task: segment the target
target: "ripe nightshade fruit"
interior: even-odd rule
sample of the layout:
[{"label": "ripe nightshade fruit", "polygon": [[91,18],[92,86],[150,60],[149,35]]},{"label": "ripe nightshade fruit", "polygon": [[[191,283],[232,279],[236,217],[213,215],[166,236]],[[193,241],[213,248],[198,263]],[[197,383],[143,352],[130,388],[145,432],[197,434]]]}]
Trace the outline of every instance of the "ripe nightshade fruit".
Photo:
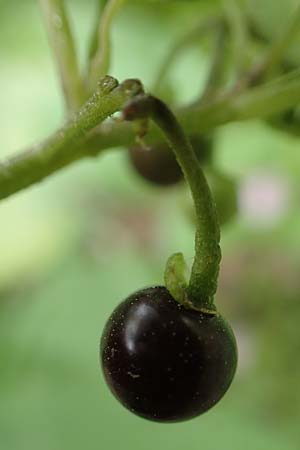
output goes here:
[{"label": "ripe nightshade fruit", "polygon": [[114,310],[105,327],[101,341],[100,357],[105,378],[111,391],[124,406],[137,415],[151,420],[165,422],[175,422],[192,418],[207,411],[221,399],[231,384],[237,366],[237,352],[235,339],[231,328],[220,315],[209,315],[188,309],[176,302],[164,286],[143,289],[131,295]]},{"label": "ripe nightshade fruit", "polygon": [[129,157],[132,164],[135,169],[144,179],[153,184],[157,185],[166,186],[175,184],[182,180],[183,177],[181,169],[172,151],[166,143],[162,143],[144,147],[139,145],[129,148]]},{"label": "ripe nightshade fruit", "polygon": [[[162,142],[143,147],[139,145],[129,148],[129,157],[130,161],[137,173],[150,183],[161,186],[167,186],[176,184],[183,179],[182,171],[171,148],[170,148],[166,142]],[[190,139],[200,163],[206,162],[210,159],[212,151],[212,142],[211,138],[199,136],[192,136]]]}]

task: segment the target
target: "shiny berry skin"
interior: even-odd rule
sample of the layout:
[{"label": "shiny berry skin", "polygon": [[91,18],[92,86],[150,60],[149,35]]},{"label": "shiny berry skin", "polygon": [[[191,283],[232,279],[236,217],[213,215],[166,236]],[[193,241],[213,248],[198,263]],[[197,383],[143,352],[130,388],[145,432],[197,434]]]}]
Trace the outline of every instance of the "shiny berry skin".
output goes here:
[{"label": "shiny berry skin", "polygon": [[159,286],[144,289],[132,294],[116,308],[106,324],[101,341],[100,357],[105,378],[110,389],[117,399],[127,408],[134,413],[150,420],[165,422],[175,422],[190,419],[207,411],[221,399],[231,384],[237,366],[237,352],[235,338],[230,327],[219,314],[209,315],[187,309],[175,301],[165,287]]},{"label": "shiny berry skin", "polygon": [[183,174],[173,152],[166,143],[161,143],[145,147],[139,146],[131,147],[129,150],[129,157],[133,166],[139,175],[149,182],[155,185],[165,186],[177,184],[179,182],[183,179]]}]

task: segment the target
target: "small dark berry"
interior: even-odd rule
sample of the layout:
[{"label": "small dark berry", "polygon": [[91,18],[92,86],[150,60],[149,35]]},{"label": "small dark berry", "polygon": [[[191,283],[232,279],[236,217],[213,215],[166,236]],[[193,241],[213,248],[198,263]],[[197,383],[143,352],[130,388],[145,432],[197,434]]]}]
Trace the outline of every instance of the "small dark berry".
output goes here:
[{"label": "small dark berry", "polygon": [[[146,180],[154,184],[164,186],[172,185],[180,182],[183,178],[182,171],[175,157],[174,153],[165,141],[144,147],[139,145],[129,148],[129,157],[132,164],[136,171]],[[212,154],[212,140],[210,137],[202,136],[191,136],[190,139],[198,159],[201,164],[209,162]]]},{"label": "small dark berry", "polygon": [[161,143],[159,144],[153,145],[146,147],[139,146],[131,147],[129,150],[129,157],[132,164],[138,173],[146,180],[152,183],[152,184],[166,186],[175,184],[182,180],[183,177],[182,172],[173,152],[166,143]]},{"label": "small dark berry", "polygon": [[117,307],[109,319],[104,330],[101,342],[100,356],[105,378],[111,391],[124,406],[137,415],[151,420],[165,422],[175,422],[192,418],[207,411],[221,399],[231,384],[237,366],[237,352],[235,339],[231,328],[220,315],[208,315],[192,310],[187,309],[175,301],[165,287],[158,286],[141,290],[130,296]]}]

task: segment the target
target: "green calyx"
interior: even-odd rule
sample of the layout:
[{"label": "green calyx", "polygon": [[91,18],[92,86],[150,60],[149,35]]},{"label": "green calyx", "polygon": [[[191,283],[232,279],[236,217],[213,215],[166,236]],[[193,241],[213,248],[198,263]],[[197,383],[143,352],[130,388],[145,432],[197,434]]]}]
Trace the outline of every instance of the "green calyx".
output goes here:
[{"label": "green calyx", "polygon": [[166,265],[164,277],[166,287],[176,301],[184,305],[186,301],[186,289],[188,285],[189,271],[183,255],[182,253],[175,253],[168,258]]},{"label": "green calyx", "polygon": [[205,302],[203,302],[203,306],[197,306],[189,300],[187,292],[188,284],[189,284],[190,272],[182,253],[178,252],[170,256],[167,261],[164,276],[165,285],[168,290],[172,296],[175,300],[186,308],[194,310],[206,314],[214,315],[218,313],[217,312],[212,300],[207,301],[208,307],[205,307]]}]

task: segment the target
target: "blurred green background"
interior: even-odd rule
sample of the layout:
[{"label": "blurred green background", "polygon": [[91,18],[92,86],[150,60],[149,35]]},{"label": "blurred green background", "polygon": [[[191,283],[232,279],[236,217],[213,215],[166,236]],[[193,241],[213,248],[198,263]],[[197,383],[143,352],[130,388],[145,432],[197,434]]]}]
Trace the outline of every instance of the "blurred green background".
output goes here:
[{"label": "blurred green background", "polygon": [[[224,226],[222,236],[223,258],[217,300],[218,306],[232,324],[238,339],[240,359],[238,374],[228,394],[216,407],[204,415],[186,423],[164,425],[148,422],[134,416],[120,406],[106,388],[98,363],[98,344],[103,325],[114,307],[134,290],[149,285],[162,283],[165,260],[172,252],[183,251],[190,263],[193,256],[193,225],[185,207],[185,186],[162,190],[149,186],[134,173],[121,149],[110,151],[93,161],[82,161],[0,204],[0,450],[108,449],[138,450],[187,449],[295,450],[300,446],[299,418],[300,414],[300,276],[300,215],[300,141],[259,121],[224,126],[216,132],[215,165],[223,173],[234,178],[238,186],[239,211],[235,218]],[[1,158],[40,140],[61,124],[64,116],[64,105],[37,3],[33,1],[0,0],[0,101]],[[119,78],[140,77],[149,88],[174,38],[181,35],[204,15],[219,7],[219,1],[148,3],[138,0],[125,7],[116,22],[113,35],[114,49],[112,74]],[[209,45],[195,44],[181,56],[170,72],[169,82],[178,103],[191,100],[204,80],[209,58]],[[248,8],[257,24],[269,36],[276,34],[295,2],[291,0],[248,0]],[[66,2],[74,23],[82,63],[85,59],[88,39],[95,18],[96,2],[71,0]],[[292,48],[290,58],[297,58],[297,53]]]}]

